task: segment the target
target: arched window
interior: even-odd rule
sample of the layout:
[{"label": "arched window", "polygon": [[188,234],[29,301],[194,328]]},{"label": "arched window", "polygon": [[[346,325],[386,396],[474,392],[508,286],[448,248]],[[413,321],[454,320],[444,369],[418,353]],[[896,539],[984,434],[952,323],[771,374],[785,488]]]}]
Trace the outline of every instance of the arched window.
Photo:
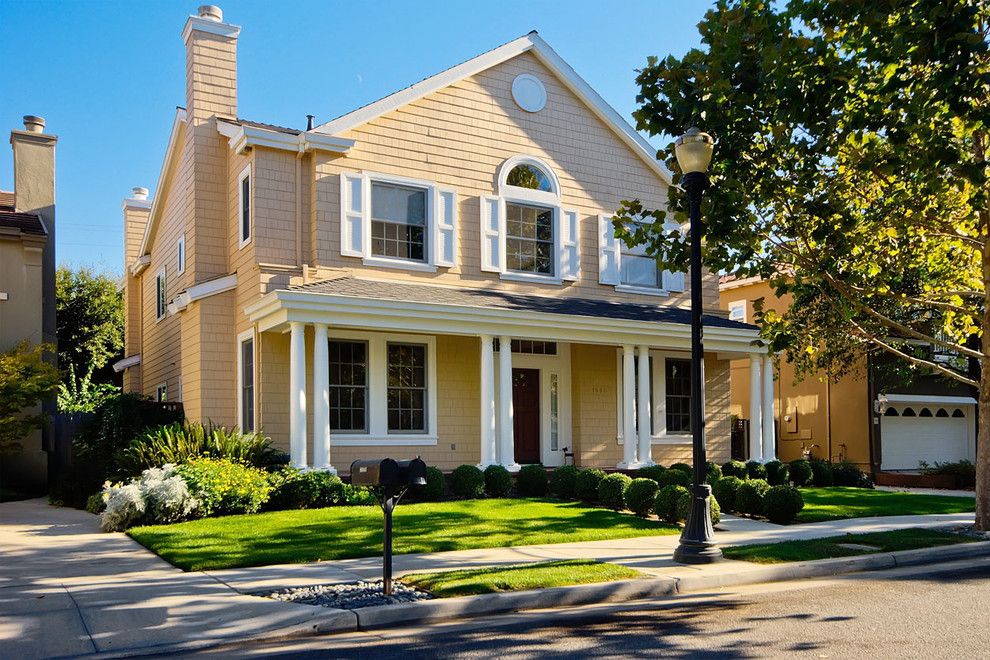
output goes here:
[{"label": "arched window", "polygon": [[528,201],[558,203],[561,196],[559,182],[552,168],[545,162],[537,157],[525,155],[518,155],[510,158],[503,162],[498,171],[498,192],[504,196],[519,197]]},{"label": "arched window", "polygon": [[506,184],[510,186],[518,187],[552,193],[553,191],[549,176],[538,167],[529,163],[522,163],[514,167],[507,175]]},{"label": "arched window", "polygon": [[945,418],[949,417],[949,415],[947,411],[943,408],[939,408],[936,413],[934,417]]},{"label": "arched window", "polygon": [[933,416],[931,411],[929,408],[925,407],[920,411],[919,416],[920,417],[931,417]]},{"label": "arched window", "polygon": [[910,407],[905,407],[902,413],[903,418],[904,417],[915,417],[917,416],[914,410]]}]

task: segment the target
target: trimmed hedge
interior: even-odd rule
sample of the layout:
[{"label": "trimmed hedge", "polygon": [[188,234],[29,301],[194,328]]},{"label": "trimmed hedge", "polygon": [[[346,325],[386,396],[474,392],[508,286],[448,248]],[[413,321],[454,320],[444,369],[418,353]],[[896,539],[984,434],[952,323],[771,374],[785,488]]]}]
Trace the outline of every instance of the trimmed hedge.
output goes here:
[{"label": "trimmed hedge", "polygon": [[618,511],[626,508],[625,497],[625,492],[633,480],[626,475],[621,473],[613,473],[604,477],[599,484],[598,495],[599,502],[606,507]]},{"label": "trimmed hedge", "polygon": [[670,466],[669,470],[678,470],[682,472],[687,475],[690,480],[693,474],[693,467],[688,464],[680,462],[681,463],[675,463]]},{"label": "trimmed hedge", "polygon": [[458,467],[451,473],[449,481],[450,489],[455,496],[467,498],[477,498],[483,496],[485,491],[485,483],[484,474],[477,466],[465,464]]},{"label": "trimmed hedge", "polygon": [[517,476],[517,489],[522,496],[543,497],[547,495],[548,477],[545,468],[541,465],[531,465],[523,465]]},{"label": "trimmed hedge", "polygon": [[832,465],[833,479],[835,486],[845,486],[869,488],[873,486],[869,477],[855,465],[847,461],[843,461]]},{"label": "trimmed hedge", "polygon": [[834,485],[834,476],[831,464],[823,460],[812,460],[810,463],[813,475],[813,485],[817,487],[831,486]]},{"label": "trimmed hedge", "polygon": [[793,521],[804,506],[803,499],[799,491],[796,487],[788,485],[778,485],[772,487],[766,492],[764,505],[766,517],[772,522],[778,524],[788,524]]},{"label": "trimmed hedge", "polygon": [[304,472],[294,467],[286,467],[274,473],[269,474],[268,478],[272,489],[264,508],[270,510],[302,509],[327,507],[342,504],[345,500],[344,484],[340,478],[322,470],[312,470]]},{"label": "trimmed hedge", "polygon": [[765,464],[767,475],[766,479],[771,486],[786,485],[789,483],[789,470],[787,465],[777,460],[773,460]]},{"label": "trimmed hedge", "polygon": [[748,473],[746,464],[741,461],[732,460],[722,464],[722,472],[723,476],[732,476],[744,480],[748,478]]},{"label": "trimmed hedge", "polygon": [[748,478],[766,480],[767,478],[767,469],[764,464],[754,460],[748,462],[745,464]]},{"label": "trimmed hedge", "polygon": [[598,493],[600,483],[605,476],[604,471],[597,469],[583,469],[579,471],[575,481],[575,494],[578,499],[591,503],[598,501]]},{"label": "trimmed hedge", "polygon": [[625,493],[625,499],[627,508],[635,514],[644,517],[648,515],[653,509],[655,505],[656,495],[659,490],[659,486],[655,480],[649,478],[642,477],[631,480]]},{"label": "trimmed hedge", "polygon": [[712,487],[713,495],[718,501],[721,509],[730,512],[735,510],[737,493],[740,487],[744,482],[736,476],[724,476],[715,482]]},{"label": "trimmed hedge", "polygon": [[685,473],[681,470],[671,468],[663,473],[658,480],[658,484],[662,487],[670,485],[677,485],[686,487],[691,483],[691,479],[690,475]]},{"label": "trimmed hedge", "polygon": [[[681,521],[686,521],[690,514],[690,510],[693,497],[689,491],[679,494],[676,505],[676,512],[677,518]],[[721,511],[720,506],[715,497],[710,497],[709,502],[710,514],[713,526],[719,524]]]},{"label": "trimmed hedge", "polygon": [[724,475],[720,466],[712,461],[707,461],[706,466],[707,477],[706,479],[707,483],[712,484]]},{"label": "trimmed hedge", "polygon": [[646,466],[639,469],[636,474],[638,478],[645,478],[653,480],[659,484],[661,476],[668,470],[661,465],[656,464],[654,465]]},{"label": "trimmed hedge", "polygon": [[671,524],[676,524],[678,521],[678,513],[677,508],[679,499],[684,495],[690,496],[688,489],[683,486],[675,485],[667,485],[658,490],[655,501],[654,511],[660,519]]},{"label": "trimmed hedge", "polygon": [[742,483],[737,492],[735,502],[736,511],[754,516],[763,516],[765,512],[765,497],[770,488],[769,484],[764,480],[752,479]]},{"label": "trimmed hedge", "polygon": [[484,486],[485,492],[488,497],[498,498],[507,496],[510,492],[512,488],[512,477],[508,470],[503,466],[494,464],[487,466],[483,473],[484,479]]},{"label": "trimmed hedge", "polygon": [[790,462],[788,466],[790,477],[795,486],[801,487],[806,486],[811,486],[813,483],[813,470],[810,462],[805,459],[798,459]]},{"label": "trimmed hedge", "polygon": [[575,490],[576,482],[579,471],[575,466],[569,465],[555,468],[551,474],[549,480],[549,488],[551,492],[561,499],[571,499],[575,497]]}]

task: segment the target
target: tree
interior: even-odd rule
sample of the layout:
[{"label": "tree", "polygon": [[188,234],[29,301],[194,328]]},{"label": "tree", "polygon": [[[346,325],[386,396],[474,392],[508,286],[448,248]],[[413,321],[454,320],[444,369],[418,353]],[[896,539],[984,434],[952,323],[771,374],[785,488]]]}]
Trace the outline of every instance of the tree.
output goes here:
[{"label": "tree", "polygon": [[[990,335],[986,334],[990,259],[987,156],[990,149],[990,66],[987,42],[990,7],[978,0],[792,0],[779,4],[753,0],[719,0],[698,25],[703,45],[679,58],[651,59],[638,76],[640,106],[635,115],[639,130],[675,136],[696,123],[718,140],[703,212],[707,226],[704,259],[709,268],[771,280],[777,294],[793,293],[793,304],[783,314],[766,310],[761,319],[765,340],[805,372],[822,370],[836,378],[846,371],[864,351],[885,351],[909,364],[978,388],[980,420],[977,465],[977,527],[990,530],[990,398]],[[687,259],[685,236],[662,229],[668,210],[680,221],[686,217],[682,191],[671,189],[669,209],[645,209],[636,199],[624,203],[615,220],[618,234],[630,244],[643,243],[664,268],[685,270]],[[661,153],[679,181],[672,145]],[[917,342],[929,347],[926,353],[909,348]],[[933,360],[933,350],[955,358]],[[968,371],[952,362],[976,364]]]},{"label": "tree", "polygon": [[41,345],[32,348],[27,342],[22,342],[12,349],[0,353],[0,454],[10,453],[20,449],[20,441],[32,430],[40,427],[45,421],[45,416],[24,411],[38,405],[43,400],[53,395],[58,383],[58,372],[45,358],[45,354],[52,347]]},{"label": "tree", "polygon": [[112,382],[114,377],[108,366],[113,360],[122,357],[124,324],[123,298],[116,281],[110,275],[95,273],[86,267],[74,271],[62,265],[56,272],[56,305],[59,366],[74,390],[86,389],[90,383],[96,384]]}]

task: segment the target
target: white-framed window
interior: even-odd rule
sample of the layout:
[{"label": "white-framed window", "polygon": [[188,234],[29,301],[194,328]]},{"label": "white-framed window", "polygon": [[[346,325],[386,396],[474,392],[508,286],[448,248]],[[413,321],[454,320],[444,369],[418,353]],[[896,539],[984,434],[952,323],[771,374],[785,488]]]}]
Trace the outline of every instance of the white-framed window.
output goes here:
[{"label": "white-framed window", "polygon": [[[652,295],[666,296],[674,292],[683,292],[685,288],[685,276],[684,272],[661,271],[653,258],[646,256],[646,245],[638,245],[630,248],[621,240],[615,236],[612,216],[602,215],[598,217],[599,259],[599,283],[614,286],[616,291]],[[664,232],[684,231],[684,227],[669,219],[664,225]]]},{"label": "white-framed window", "polygon": [[251,165],[249,164],[243,169],[238,178],[238,226],[239,248],[242,248],[250,242],[252,236],[253,226],[253,209],[252,196]]},{"label": "white-framed window", "polygon": [[430,336],[364,332],[340,330],[332,333],[328,339],[331,438],[334,445],[347,446],[391,445],[396,446],[437,445],[437,367],[435,337]]},{"label": "white-framed window", "polygon": [[177,273],[181,274],[185,272],[186,262],[186,253],[185,234],[183,234],[177,239],[176,249]]},{"label": "white-framed window", "polygon": [[164,402],[168,401],[168,393],[167,382],[163,382],[156,386],[155,400],[158,402]]},{"label": "white-framed window", "polygon": [[166,268],[163,266],[156,276],[155,293],[155,297],[156,320],[160,320],[164,318],[167,312],[167,289]]},{"label": "white-framed window", "polygon": [[577,280],[581,276],[578,240],[580,214],[576,210],[564,209],[561,204],[561,188],[556,175],[547,163],[535,157],[520,155],[508,159],[502,163],[497,174],[497,195],[480,197],[481,216],[482,271],[499,273],[501,279],[558,283]]},{"label": "white-framed window", "polygon": [[257,376],[256,361],[255,334],[253,329],[238,334],[237,379],[238,423],[242,431],[249,432],[256,430],[256,380]]},{"label": "white-framed window", "polygon": [[[650,367],[652,444],[683,444],[691,442],[690,418],[691,393],[690,353],[650,350]],[[619,443],[623,443],[623,414],[622,351],[618,349],[616,358],[617,374],[616,390],[617,418],[617,435]],[[637,374],[634,378],[635,401],[638,402],[638,373],[639,363],[638,359],[633,363]]]},{"label": "white-framed window", "polygon": [[734,321],[743,322],[743,323],[747,322],[747,301],[743,300],[735,301],[728,304],[729,319]]},{"label": "white-framed window", "polygon": [[647,244],[640,244],[629,248],[624,241],[620,241],[620,256],[619,260],[620,274],[620,284],[625,287],[644,288],[659,290],[663,288],[662,274],[655,259],[647,255]]},{"label": "white-framed window", "polygon": [[440,267],[453,267],[457,265],[457,195],[454,189],[440,186],[436,182],[373,172],[345,172],[340,175],[341,197],[341,256],[360,257],[365,265],[434,272]]}]

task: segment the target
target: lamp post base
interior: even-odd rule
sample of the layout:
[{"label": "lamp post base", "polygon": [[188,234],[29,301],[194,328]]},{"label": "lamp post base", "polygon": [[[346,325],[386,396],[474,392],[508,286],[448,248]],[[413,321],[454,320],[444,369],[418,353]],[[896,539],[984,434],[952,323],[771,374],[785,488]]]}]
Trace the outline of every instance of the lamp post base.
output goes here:
[{"label": "lamp post base", "polygon": [[692,485],[692,500],[690,513],[673,558],[675,562],[687,564],[704,564],[715,563],[723,560],[723,556],[715,541],[710,509],[709,499],[711,495],[711,488],[708,484]]}]

